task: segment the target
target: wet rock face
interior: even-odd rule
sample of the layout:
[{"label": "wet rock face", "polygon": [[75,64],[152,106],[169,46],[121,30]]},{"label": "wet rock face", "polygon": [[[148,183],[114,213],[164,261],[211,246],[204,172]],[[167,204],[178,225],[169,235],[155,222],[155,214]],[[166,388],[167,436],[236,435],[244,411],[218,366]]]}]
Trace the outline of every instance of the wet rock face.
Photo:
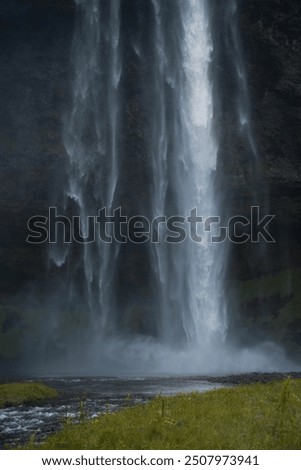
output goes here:
[{"label": "wet rock face", "polygon": [[298,156],[301,143],[300,123],[301,117],[300,103],[301,93],[301,64],[300,57],[301,45],[300,30],[301,8],[300,2],[269,1],[263,2],[257,0],[250,2],[241,2],[240,11],[242,38],[246,51],[248,72],[252,92],[254,129],[258,140],[261,154],[264,160],[264,175],[269,185],[276,186],[283,185],[300,186],[300,173],[301,169]]},{"label": "wet rock face", "polygon": [[[262,165],[263,179],[269,186],[290,185],[300,185],[300,166],[297,161],[301,140],[299,129],[301,114],[300,109],[301,79],[300,54],[301,45],[300,32],[301,4],[296,0],[286,2],[282,0],[268,0],[264,2],[260,0],[247,1],[237,0],[237,18],[240,24],[239,32],[250,94],[252,121],[252,125]],[[212,19],[215,48],[214,57],[214,69],[219,103],[216,107],[221,143],[221,152],[220,165],[228,171],[239,186],[239,181],[247,182],[247,150],[234,127],[236,98],[235,82],[232,58],[233,54],[229,31],[231,27],[227,22],[229,6],[230,2],[212,1]]]},{"label": "wet rock face", "polygon": [[212,26],[215,46],[213,71],[217,99],[215,105],[217,126],[220,143],[218,168],[219,172],[219,183],[226,200],[224,210],[233,214],[241,213],[247,215],[253,203],[260,205],[263,211],[276,215],[272,228],[277,245],[267,247],[265,261],[261,254],[256,255],[256,247],[230,247],[233,254],[229,271],[242,278],[258,276],[264,272],[279,270],[288,265],[299,266],[301,259],[301,247],[299,234],[301,222],[301,167],[299,161],[299,151],[301,142],[300,123],[301,114],[300,107],[300,76],[301,72],[300,51],[301,47],[300,32],[301,6],[298,1],[286,2],[281,0],[271,1],[237,1],[240,41],[249,88],[252,125],[254,136],[258,150],[258,162],[252,165],[253,159],[245,142],[237,131],[236,106],[237,89],[229,37],[230,26],[221,19],[227,17],[230,2],[222,2],[216,0],[212,1]]},{"label": "wet rock face", "polygon": [[[235,89],[230,59],[231,51],[224,49],[225,26],[221,24],[220,13],[226,14],[227,2],[213,2],[213,32],[216,44],[214,69],[218,99],[216,106],[220,142],[219,159],[220,183],[226,200],[224,211],[248,216],[251,204],[258,204],[263,212],[276,215],[270,229],[277,243],[259,246],[247,244],[239,246],[231,245],[228,266],[229,298],[235,299],[232,304],[232,320],[230,324],[229,334],[251,343],[258,340],[271,339],[284,345],[291,354],[300,357],[300,331],[299,288],[301,252],[300,230],[301,226],[301,182],[300,147],[301,141],[300,124],[301,64],[300,57],[301,43],[300,34],[301,4],[297,1],[237,1],[241,41],[250,93],[252,125],[259,153],[259,170],[248,171],[250,159],[246,145],[237,133],[235,119]],[[246,289],[253,291],[246,300]],[[230,92],[223,94],[223,87]]]},{"label": "wet rock face", "polygon": [[33,248],[26,245],[26,224],[29,217],[36,214],[43,214],[47,209],[54,181],[60,172],[64,156],[64,149],[61,142],[61,116],[68,100],[69,66],[69,53],[73,27],[73,2],[27,1],[9,1],[3,3],[0,8],[1,36],[2,45],[0,55],[1,72],[0,81],[1,104],[0,113],[0,153],[1,157],[0,208],[1,233],[0,270],[2,292],[15,291],[26,281],[44,276],[43,248],[39,247]]},{"label": "wet rock face", "polygon": [[[273,272],[300,265],[301,257],[300,229],[301,217],[300,114],[300,48],[301,5],[299,0],[238,0],[241,41],[250,89],[252,122],[260,157],[260,177],[257,181],[256,172],[250,171],[248,147],[238,133],[234,114],[236,89],[233,85],[233,72],[229,54],[225,49],[225,27],[223,21],[228,1],[211,0],[213,24],[212,28],[215,47],[213,73],[216,95],[216,119],[220,144],[218,168],[218,182],[225,200],[226,212],[247,214],[253,201],[254,187],[257,194],[256,200],[277,216],[273,228],[277,244],[268,247],[264,259],[259,251],[249,245],[231,247],[229,266],[229,279],[259,278]],[[47,246],[30,246],[26,243],[27,221],[34,214],[46,215],[55,185],[63,175],[66,157],[62,139],[62,117],[70,99],[70,52],[74,23],[74,0],[8,0],[0,5],[1,42],[0,61],[1,72],[0,77],[0,153],[1,163],[0,186],[0,302],[6,303],[7,298],[36,283],[40,284],[48,275],[46,270]],[[147,156],[141,161],[144,154],[143,131],[140,117],[144,113],[139,109],[139,91],[135,87],[135,81],[140,72],[136,63],[129,56],[127,69],[128,115],[124,132],[128,132],[128,144],[125,150],[130,159],[125,169],[130,178],[120,190],[121,194],[130,194],[132,181],[141,186],[139,178],[141,171],[147,179]],[[121,279],[126,279],[125,288],[133,289],[137,282],[146,287],[149,279],[143,261],[145,254],[136,253],[134,259],[127,249],[124,266],[120,272]],[[134,21],[131,11],[133,0],[123,0],[123,7],[128,9],[127,20],[130,26]],[[260,300],[273,317],[276,305],[274,293],[268,308],[266,300]],[[18,311],[13,329],[22,324],[22,314]],[[246,317],[249,321],[251,308],[244,300]],[[136,198],[128,199],[130,209],[135,207]],[[251,306],[256,304],[256,295],[249,300]],[[3,317],[4,325],[8,314],[5,310]],[[283,295],[284,301],[291,302],[290,298]]]}]

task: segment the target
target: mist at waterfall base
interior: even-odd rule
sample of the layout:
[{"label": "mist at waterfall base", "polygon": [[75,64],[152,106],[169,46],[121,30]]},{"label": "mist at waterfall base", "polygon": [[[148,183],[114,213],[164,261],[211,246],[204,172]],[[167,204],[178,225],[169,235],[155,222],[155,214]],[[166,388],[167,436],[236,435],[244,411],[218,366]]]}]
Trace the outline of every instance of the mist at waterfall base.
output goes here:
[{"label": "mist at waterfall base", "polygon": [[[65,173],[57,183],[51,202],[63,214],[80,216],[83,234],[88,232],[87,218],[105,206],[109,214],[118,206],[130,217],[141,213],[151,219],[165,215],[186,215],[194,207],[203,218],[218,215],[222,209],[222,196],[218,190],[217,160],[219,151],[214,118],[215,101],[211,70],[214,45],[211,35],[209,2],[205,0],[150,0],[141,7],[140,2],[76,0],[77,14],[71,58],[73,70],[71,104],[64,117],[63,140],[67,155]],[[293,370],[297,367],[288,360],[279,346],[264,342],[256,346],[244,347],[226,334],[231,310],[225,286],[228,250],[227,244],[197,243],[190,241],[180,244],[163,243],[138,245],[113,242],[107,245],[98,240],[93,244],[80,245],[59,243],[51,246],[49,252],[49,265],[56,273],[56,281],[50,281],[44,308],[49,313],[41,318],[38,337],[27,339],[24,368],[32,373],[73,375],[168,374],[201,374],[220,375],[244,372]],[[239,132],[243,132],[250,149],[250,157],[258,158],[250,121],[250,106],[247,96],[246,80],[241,53],[237,45],[236,30],[231,27],[237,58]],[[128,24],[126,10],[132,8],[132,23]],[[235,1],[229,3],[230,11],[235,11]]]}]

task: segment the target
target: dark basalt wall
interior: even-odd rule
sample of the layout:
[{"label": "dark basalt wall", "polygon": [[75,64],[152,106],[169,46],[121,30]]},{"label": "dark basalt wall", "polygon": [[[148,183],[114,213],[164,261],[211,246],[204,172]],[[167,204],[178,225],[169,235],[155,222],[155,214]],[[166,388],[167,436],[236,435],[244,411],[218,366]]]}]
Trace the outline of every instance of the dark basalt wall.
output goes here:
[{"label": "dark basalt wall", "polygon": [[0,263],[1,295],[11,292],[16,292],[24,282],[41,278],[45,275],[44,251],[42,247],[30,247],[26,242],[26,226],[28,218],[36,214],[44,214],[49,204],[51,190],[57,175],[61,170],[61,161],[65,152],[61,140],[61,116],[69,97],[69,57],[73,26],[72,2],[15,1],[9,0],[0,6],[0,30],[1,40],[0,63],[1,70],[0,79],[1,106],[0,111],[0,151],[1,165],[0,188],[0,221],[1,225],[0,242]]},{"label": "dark basalt wall", "polygon": [[301,110],[300,106],[301,42],[300,30],[301,6],[298,1],[266,0],[238,1],[237,17],[239,21],[241,45],[249,87],[252,126],[257,146],[259,158],[255,164],[246,142],[237,130],[235,111],[237,92],[234,73],[231,63],[231,50],[224,47],[230,28],[222,20],[226,17],[229,3],[214,0],[212,4],[213,32],[216,47],[214,54],[215,60],[213,69],[217,97],[216,118],[220,141],[219,160],[219,182],[224,200],[224,210],[232,215],[239,214],[249,216],[251,204],[259,205],[263,215],[268,213],[276,216],[269,228],[277,243],[230,245],[227,287],[229,292],[231,317],[229,334],[241,339],[244,345],[258,340],[271,339],[284,344],[288,351],[300,357],[301,319],[300,271],[301,261],[301,176],[300,153],[301,137],[300,126]]},{"label": "dark basalt wall", "polygon": [[[238,0],[238,13],[242,46],[250,90],[252,125],[258,148],[260,164],[250,172],[249,149],[238,132],[234,114],[236,89],[233,83],[233,70],[225,44],[226,27],[224,20],[229,1],[225,0],[212,0],[212,29],[215,47],[212,72],[216,95],[215,112],[220,143],[217,185],[224,201],[224,211],[230,214],[248,214],[254,199],[267,211],[276,215],[272,228],[277,243],[266,246],[263,250],[249,244],[230,247],[227,283],[232,300],[230,333],[245,340],[254,337],[275,339],[284,343],[293,353],[301,336],[301,323],[299,311],[301,301],[299,297],[301,256],[300,228],[301,224],[301,170],[299,151],[301,147],[300,117],[301,71],[300,63],[301,41],[300,37],[301,7],[299,0]],[[55,278],[56,273],[47,271],[47,245],[31,246],[26,243],[28,218],[37,214],[46,215],[55,185],[63,173],[66,156],[61,137],[62,115],[70,100],[70,51],[74,22],[74,2],[70,0],[8,0],[0,5],[0,94],[1,98],[0,119],[0,225],[0,337],[3,346],[0,350],[0,355],[9,350],[6,345],[16,338],[15,344],[8,356],[14,356],[18,351],[19,330],[29,328],[34,314],[27,314],[25,322],[20,302],[23,294],[35,288],[35,293],[45,288],[44,279]],[[139,92],[133,85],[138,74],[137,65],[129,60],[127,65],[129,100],[127,112],[128,122],[136,126],[139,113]],[[126,152],[131,156],[132,171],[147,171],[147,164],[143,165],[139,159],[145,150],[141,140],[142,130],[133,133],[133,125],[129,125],[129,145]],[[127,250],[125,258],[126,273],[123,277],[133,284],[144,268],[138,258],[131,264],[131,251]],[[123,9],[129,5],[127,22],[131,23],[132,0],[123,0]],[[126,194],[132,185],[126,183],[122,189]],[[133,179],[139,185],[138,174]]]}]

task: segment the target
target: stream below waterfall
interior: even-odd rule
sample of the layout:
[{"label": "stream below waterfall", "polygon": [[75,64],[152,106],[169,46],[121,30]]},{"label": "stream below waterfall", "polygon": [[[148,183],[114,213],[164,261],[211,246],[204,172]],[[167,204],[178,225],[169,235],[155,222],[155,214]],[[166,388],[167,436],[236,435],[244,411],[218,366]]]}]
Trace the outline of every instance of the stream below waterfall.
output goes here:
[{"label": "stream below waterfall", "polygon": [[202,378],[190,377],[95,377],[83,378],[77,377],[61,378],[57,377],[47,378],[35,378],[30,381],[42,382],[58,391],[58,399],[44,400],[31,405],[20,405],[0,409],[0,449],[6,445],[13,446],[24,443],[35,433],[37,441],[42,440],[48,435],[60,429],[67,418],[78,421],[82,413],[88,418],[93,418],[103,413],[116,411],[124,407],[146,402],[150,399],[159,395],[165,396],[194,391],[202,392],[220,387],[219,383],[211,383]]}]

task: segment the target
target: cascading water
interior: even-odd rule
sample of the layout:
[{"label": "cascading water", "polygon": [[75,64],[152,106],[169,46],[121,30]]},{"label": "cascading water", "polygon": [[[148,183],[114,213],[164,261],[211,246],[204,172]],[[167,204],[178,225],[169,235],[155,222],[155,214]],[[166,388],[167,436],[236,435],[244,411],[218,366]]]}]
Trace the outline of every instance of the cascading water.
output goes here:
[{"label": "cascading water", "polygon": [[[72,101],[64,120],[64,142],[67,155],[66,178],[58,186],[55,202],[60,212],[76,218],[78,236],[88,240],[93,230],[90,217],[95,217],[103,207],[110,216],[119,205],[131,212],[139,199],[144,201],[145,216],[160,221],[161,217],[190,217],[191,225],[185,223],[187,238],[180,243],[167,243],[164,239],[180,222],[174,219],[172,227],[156,223],[154,231],[159,240],[148,244],[142,254],[134,243],[128,253],[120,242],[105,243],[96,236],[94,243],[58,243],[51,246],[50,258],[62,273],[60,295],[67,300],[59,301],[61,313],[53,316],[52,327],[47,329],[54,342],[65,341],[64,348],[70,355],[64,369],[97,373],[140,372],[214,373],[275,368],[262,351],[240,351],[240,358],[225,342],[228,318],[223,284],[226,250],[223,243],[212,243],[216,219],[207,219],[219,215],[220,209],[214,183],[218,148],[214,133],[212,78],[210,74],[213,47],[208,0],[150,0],[143,2],[128,0],[77,0],[77,18],[72,51],[73,75]],[[231,34],[234,60],[241,93],[239,100],[240,123],[254,155],[257,151],[249,123],[249,108],[243,63],[232,9]],[[133,141],[143,140],[147,162],[145,185],[136,183],[142,176],[139,165],[127,164],[129,140],[130,130],[134,118],[128,107],[129,83],[134,81],[139,90],[134,102],[134,114],[141,115],[143,131],[138,128]],[[119,286],[125,278],[123,264],[129,269],[128,275],[137,286],[136,295],[149,305],[137,308],[133,300],[134,294]],[[146,9],[148,25],[123,19],[128,8],[135,12]],[[72,311],[68,343],[65,333],[57,333],[66,322],[64,310]],[[149,266],[148,280],[142,283],[139,278],[141,271],[135,269],[142,264]],[[106,225],[106,235],[112,235],[115,227]],[[123,190],[126,186],[136,193],[134,197]],[[76,322],[79,326],[77,334],[72,331]],[[192,219],[200,216],[198,227]],[[152,316],[151,321],[145,319],[145,312]],[[135,67],[140,70],[135,76]],[[138,25],[139,31],[132,31]]]},{"label": "cascading water", "polygon": [[[121,63],[119,33],[120,27],[120,0],[111,0],[107,2],[76,0],[78,10],[72,52],[72,60],[74,73],[71,104],[69,112],[65,115],[63,138],[68,160],[65,180],[58,192],[57,202],[63,201],[63,206],[58,204],[63,213],[77,217],[77,238],[91,239],[95,229],[91,223],[91,217],[98,214],[98,210],[105,207],[109,214],[112,210],[119,173],[119,86],[122,67]],[[118,245],[113,243],[101,243],[99,237],[95,237],[95,242],[84,243],[80,246],[58,243],[51,247],[50,257],[58,267],[65,265],[66,294],[68,298],[67,305],[73,307],[79,305],[85,311],[89,342],[95,335],[105,335],[111,321],[110,312],[114,310],[113,280],[115,264],[114,260],[118,251]],[[110,225],[106,233],[109,235]]]},{"label": "cascading water", "polygon": [[[212,129],[213,113],[212,89],[209,77],[212,48],[207,1],[199,0],[164,2],[152,0],[155,17],[154,37],[155,41],[153,87],[153,110],[150,143],[153,165],[153,186],[152,211],[154,219],[164,214],[188,216],[193,209],[203,220],[218,213],[213,186],[213,181],[216,165],[217,147]],[[180,339],[186,337],[189,342],[211,342],[210,334],[218,331],[223,334],[225,327],[225,316],[222,305],[222,291],[220,274],[222,258],[215,245],[206,240],[206,234],[198,228],[199,236],[203,237],[202,243],[188,238],[182,244],[160,243],[152,245],[153,266],[158,282],[158,295],[160,299],[162,336],[173,345]],[[170,18],[171,8],[175,16]]]},{"label": "cascading water", "polygon": [[[152,62],[152,72],[143,87],[148,90],[148,99],[142,99],[148,125],[145,134],[150,162],[150,196],[148,211],[152,219],[163,216],[189,216],[191,210],[204,219],[218,213],[213,186],[213,181],[216,165],[217,148],[212,127],[213,117],[213,101],[209,73],[212,51],[207,0],[166,1],[151,0],[152,26],[153,40],[147,52]],[[120,49],[120,17],[121,5],[119,1],[77,0],[77,18],[72,53],[74,75],[71,107],[64,120],[64,143],[68,157],[66,178],[58,192],[57,202],[64,201],[58,207],[66,214],[78,217],[78,233],[88,240],[93,230],[89,218],[105,207],[109,215],[117,205],[116,190],[123,177],[121,170],[121,132],[120,118],[124,104],[120,89],[120,80],[123,66]],[[211,349],[212,335],[221,338],[225,331],[226,321],[222,300],[221,271],[222,260],[221,249],[210,242],[208,234],[199,230],[192,237],[203,236],[202,243],[190,239],[190,232],[182,243],[167,243],[163,238],[168,232],[158,225],[158,243],[149,244],[150,267],[155,286],[152,314],[156,320],[157,339],[164,346],[173,347],[180,343]],[[50,256],[58,267],[63,266],[68,308],[79,308],[85,312],[83,337],[90,345],[91,355],[95,356],[101,342],[121,335],[115,320],[120,316],[115,300],[117,264],[123,262],[118,242],[104,243],[96,236],[96,243],[52,245]],[[135,44],[136,48],[143,50],[144,44]]]}]

